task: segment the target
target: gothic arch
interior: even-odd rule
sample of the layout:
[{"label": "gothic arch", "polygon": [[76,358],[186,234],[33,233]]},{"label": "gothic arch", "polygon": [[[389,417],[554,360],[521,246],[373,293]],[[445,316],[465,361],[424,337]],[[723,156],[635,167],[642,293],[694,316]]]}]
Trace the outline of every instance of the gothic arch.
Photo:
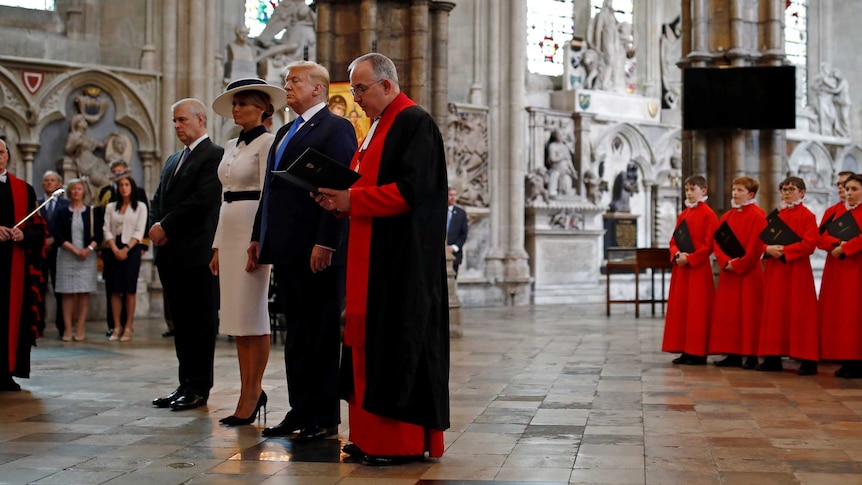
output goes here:
[{"label": "gothic arch", "polygon": [[[803,176],[807,169],[806,165],[813,164],[813,169],[819,177],[819,183],[823,184],[820,188],[824,188],[830,184],[833,174],[837,172],[834,168],[834,162],[828,150],[822,143],[815,141],[806,141],[798,145],[793,151],[787,161],[789,172],[795,175]],[[811,180],[806,180],[807,184]]]},{"label": "gothic arch", "polygon": [[15,81],[16,76],[5,67],[0,66],[0,117],[8,121],[11,125],[20,139],[20,141],[30,141],[32,137],[30,125],[27,120],[27,113],[32,109],[26,95]]},{"label": "gothic arch", "polygon": [[[850,170],[859,173],[862,169],[862,146],[854,144],[843,147],[836,155],[834,163],[835,173],[846,170]],[[855,162],[855,166],[851,165]]]},{"label": "gothic arch", "polygon": [[42,89],[32,104],[38,107],[38,119],[35,133],[40,133],[45,126],[52,122],[64,119],[72,114],[65,112],[65,100],[77,89],[90,85],[94,85],[109,93],[115,103],[115,122],[126,127],[137,137],[139,152],[153,152],[156,146],[155,137],[157,131],[155,124],[155,113],[147,107],[155,101],[146,102],[140,94],[152,95],[152,99],[157,99],[156,79],[152,78],[137,85],[111,72],[101,69],[84,69],[60,74]]},{"label": "gothic arch", "polygon": [[629,123],[621,123],[611,126],[598,136],[594,145],[595,160],[601,160],[605,158],[612,149],[612,145],[617,136],[621,138],[623,142],[629,145],[631,149],[631,161],[635,162],[639,167],[643,176],[643,182],[653,184],[655,179],[655,170],[653,166],[654,157],[652,148],[643,133],[635,126]]}]

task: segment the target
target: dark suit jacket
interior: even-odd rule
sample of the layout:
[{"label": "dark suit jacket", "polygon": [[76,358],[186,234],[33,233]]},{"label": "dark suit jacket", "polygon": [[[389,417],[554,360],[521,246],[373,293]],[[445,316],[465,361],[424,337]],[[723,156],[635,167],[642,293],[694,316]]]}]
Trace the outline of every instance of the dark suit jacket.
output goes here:
[{"label": "dark suit jacket", "polygon": [[[64,210],[68,209],[70,200],[58,197],[59,198],[55,198],[54,210],[49,213],[47,206],[40,209],[40,214],[45,218],[50,237],[55,237],[56,231],[55,220],[56,222],[56,215],[60,213]],[[46,200],[47,196],[37,200],[37,205],[41,204]]]},{"label": "dark suit jacket", "polygon": [[[97,206],[86,206],[85,210],[81,213],[83,223],[84,241],[84,247],[94,243],[98,246],[103,241],[103,220],[104,214],[101,208]],[[54,227],[55,247],[59,248],[67,241],[72,242],[72,227],[73,212],[68,210],[68,203],[65,209],[55,213]]]},{"label": "dark suit jacket", "polygon": [[157,265],[168,265],[185,266],[208,265],[212,257],[212,244],[217,224],[221,200],[221,192],[222,188],[217,176],[217,169],[223,155],[223,148],[207,138],[194,149],[175,175],[174,171],[182,153],[178,152],[171,155],[166,162],[162,172],[160,182],[150,206],[150,226],[158,221],[168,237],[168,243],[157,248],[154,259]]},{"label": "dark suit jacket", "polygon": [[468,234],[468,225],[466,212],[460,207],[456,205],[452,207],[453,211],[447,234],[447,245],[458,245],[458,251],[454,253],[455,259],[455,268],[461,265],[463,253],[462,251]]},{"label": "dark suit jacket", "polygon": [[[285,125],[277,133],[267,160],[267,170],[262,197],[255,218],[251,239],[261,243],[259,261],[263,263],[308,265],[313,247],[319,245],[334,249],[333,265],[344,264],[346,247],[343,241],[346,237],[346,220],[336,218],[329,212],[324,210],[310,197],[308,192],[272,174],[272,170],[283,170],[307,148],[311,147],[327,155],[342,164],[348,165],[357,147],[355,132],[350,122],[332,113],[325,107],[315,115],[289,140],[281,160],[273,163],[279,145],[292,124]],[[263,235],[264,225],[267,231]]]}]

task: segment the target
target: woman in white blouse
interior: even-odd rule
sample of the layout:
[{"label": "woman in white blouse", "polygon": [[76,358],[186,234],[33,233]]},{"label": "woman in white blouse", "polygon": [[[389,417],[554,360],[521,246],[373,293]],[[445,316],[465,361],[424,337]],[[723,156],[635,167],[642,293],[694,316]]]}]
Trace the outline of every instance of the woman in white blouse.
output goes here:
[{"label": "woman in white blouse", "polygon": [[[137,281],[140,267],[142,247],[140,243],[144,236],[148,217],[147,205],[137,200],[138,189],[133,179],[126,176],[117,181],[118,201],[109,203],[106,208],[103,232],[108,249],[103,252],[104,267],[103,272],[107,292],[111,293],[111,302],[114,330],[108,340],[131,341],[133,333],[133,322],[135,310]],[[122,298],[126,299],[127,318],[121,335],[121,324]]]}]

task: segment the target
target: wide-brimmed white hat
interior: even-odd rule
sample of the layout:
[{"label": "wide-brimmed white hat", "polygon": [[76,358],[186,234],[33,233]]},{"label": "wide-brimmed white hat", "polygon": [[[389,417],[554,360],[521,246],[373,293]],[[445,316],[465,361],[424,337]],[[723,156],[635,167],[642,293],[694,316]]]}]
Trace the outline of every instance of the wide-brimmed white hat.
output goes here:
[{"label": "wide-brimmed white hat", "polygon": [[232,118],[232,104],[234,95],[240,92],[254,90],[260,91],[269,95],[270,101],[276,111],[285,107],[287,103],[286,96],[286,92],[280,87],[269,84],[263,80],[256,78],[243,78],[232,81],[227,87],[226,90],[213,101],[212,106],[213,110],[218,114],[226,118]]}]

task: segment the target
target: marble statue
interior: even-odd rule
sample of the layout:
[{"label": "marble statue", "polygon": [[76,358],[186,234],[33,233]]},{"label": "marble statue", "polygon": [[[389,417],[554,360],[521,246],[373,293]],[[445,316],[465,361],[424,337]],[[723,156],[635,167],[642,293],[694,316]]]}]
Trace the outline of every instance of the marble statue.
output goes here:
[{"label": "marble statue", "polygon": [[609,212],[631,213],[630,202],[631,195],[639,192],[638,185],[638,168],[635,163],[629,162],[625,171],[620,172],[616,177],[613,184],[612,193],[612,200],[609,207]]},{"label": "marble statue", "polygon": [[591,203],[595,205],[599,204],[601,197],[600,187],[601,179],[592,169],[589,169],[584,172],[584,182],[586,195],[586,199]]},{"label": "marble statue", "polygon": [[535,202],[540,199],[546,203],[549,201],[550,197],[547,187],[549,183],[549,175],[547,169],[543,166],[538,166],[535,170],[526,174],[525,189],[526,201],[529,203]]},{"label": "marble statue", "polygon": [[463,205],[474,207],[486,207],[490,206],[489,187],[487,113],[468,110],[461,111],[456,104],[450,103],[448,107],[449,112],[446,123],[445,143],[447,156],[447,168],[449,175],[449,182],[460,189],[459,200]]},{"label": "marble statue", "polygon": [[662,34],[660,38],[661,77],[663,90],[662,100],[666,108],[671,109],[677,109],[681,94],[681,70],[676,64],[681,56],[681,20],[678,15],[675,20],[662,26]]},{"label": "marble statue", "polygon": [[[282,0],[275,8],[264,29],[254,43],[266,49],[278,42],[285,48],[278,53],[288,58],[287,62],[305,59],[303,49],[308,46],[308,59],[312,60],[316,58],[315,50],[316,46],[315,14],[304,0]],[[277,41],[275,37],[282,31],[286,31],[281,41]]]},{"label": "marble statue", "polygon": [[570,148],[563,140],[562,133],[558,130],[554,130],[551,134],[548,142],[545,147],[545,164],[548,170],[549,178],[547,189],[551,198],[562,196],[571,196],[575,194],[575,182],[579,179],[573,163],[573,154]]},{"label": "marble statue", "polygon": [[248,37],[249,31],[244,25],[240,24],[235,27],[235,40],[227,45],[227,58],[224,75],[229,79],[233,79],[245,77],[257,77],[255,61],[255,55],[253,47],[248,42]]},{"label": "marble statue", "polygon": [[824,135],[831,136],[848,137],[850,133],[849,125],[851,104],[849,96],[849,89],[847,81],[838,69],[830,69],[826,63],[821,63],[820,73],[815,79],[812,85],[816,98],[817,121],[819,126],[819,132]]},{"label": "marble statue", "polygon": [[65,155],[70,161],[76,172],[77,177],[85,180],[87,192],[85,202],[90,203],[95,197],[100,187],[110,182],[111,173],[105,161],[94,153],[96,149],[104,148],[104,144],[90,137],[87,133],[89,125],[84,114],[74,114],[71,120],[70,130],[65,143]]},{"label": "marble statue", "polygon": [[619,24],[615,17],[612,0],[604,0],[602,9],[592,20],[588,42],[590,48],[596,50],[600,55],[600,62],[602,66],[601,75],[599,82],[599,89],[607,90],[616,89],[624,85],[624,76],[623,69],[625,55],[620,35]]}]

